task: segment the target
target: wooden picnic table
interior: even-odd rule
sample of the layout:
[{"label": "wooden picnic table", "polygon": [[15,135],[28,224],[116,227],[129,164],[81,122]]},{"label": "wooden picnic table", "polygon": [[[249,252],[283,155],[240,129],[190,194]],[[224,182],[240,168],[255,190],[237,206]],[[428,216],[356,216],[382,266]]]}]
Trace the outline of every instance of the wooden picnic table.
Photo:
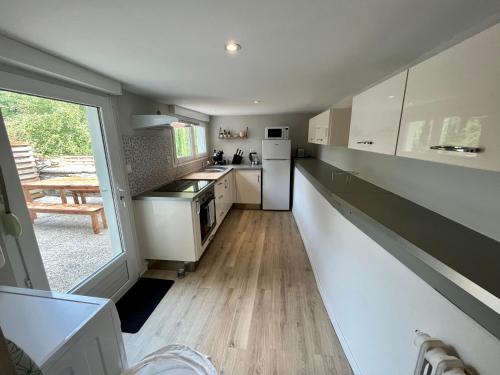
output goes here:
[{"label": "wooden picnic table", "polygon": [[[95,234],[99,233],[98,215],[101,215],[103,227],[108,228],[103,206],[99,204],[86,204],[85,194],[90,193],[100,193],[98,180],[94,177],[58,177],[37,181],[26,182],[22,183],[23,192],[25,197],[32,221],[36,219],[36,212],[49,213],[53,212],[61,214],[68,214],[87,215],[91,216],[92,227]],[[61,198],[61,204],[51,203],[35,203],[30,193],[33,189],[50,190],[58,190]],[[72,192],[74,204],[67,204],[66,191]]]},{"label": "wooden picnic table", "polygon": [[98,181],[96,177],[58,177],[36,181],[26,182],[22,183],[22,186],[25,198],[28,203],[33,201],[29,190],[41,189],[42,190],[58,190],[63,204],[67,203],[65,191],[69,191],[72,193],[75,204],[80,204],[78,194],[80,194],[82,204],[86,203],[85,193],[99,193],[100,191]]}]

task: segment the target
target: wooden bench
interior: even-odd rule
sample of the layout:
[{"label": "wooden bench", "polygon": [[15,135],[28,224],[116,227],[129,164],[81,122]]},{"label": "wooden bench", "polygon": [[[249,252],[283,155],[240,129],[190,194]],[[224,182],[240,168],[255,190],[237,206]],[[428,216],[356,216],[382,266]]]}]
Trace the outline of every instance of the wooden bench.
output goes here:
[{"label": "wooden bench", "polygon": [[108,228],[103,205],[96,204],[70,204],[48,203],[27,202],[27,206],[31,216],[34,219],[36,213],[55,213],[62,214],[85,215],[89,215],[91,219],[92,228],[95,234],[99,234],[100,230],[98,216],[101,215],[101,217],[103,228]]}]

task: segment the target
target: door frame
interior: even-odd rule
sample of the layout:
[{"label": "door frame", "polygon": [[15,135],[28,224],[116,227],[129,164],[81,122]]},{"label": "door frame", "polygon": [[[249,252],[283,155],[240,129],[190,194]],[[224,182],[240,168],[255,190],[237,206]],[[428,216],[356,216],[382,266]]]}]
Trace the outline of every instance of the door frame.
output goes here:
[{"label": "door frame", "polygon": [[[108,168],[114,191],[113,192],[115,206],[122,244],[123,253],[117,256],[101,270],[106,269],[89,280],[83,282],[71,290],[72,293],[84,293],[96,287],[107,276],[126,261],[128,271],[128,281],[115,293],[109,297],[115,300],[119,299],[136,281],[143,270],[142,258],[138,250],[137,241],[133,218],[132,203],[129,191],[123,152],[121,145],[121,139],[116,120],[117,116],[116,109],[113,104],[113,99],[110,95],[94,93],[87,90],[69,87],[64,85],[5,71],[0,69],[0,89],[26,94],[33,95],[95,107],[99,109],[101,120],[101,129],[105,151],[108,162]],[[40,275],[30,275],[30,277],[40,278]],[[23,201],[24,207],[20,209],[28,211]]]}]

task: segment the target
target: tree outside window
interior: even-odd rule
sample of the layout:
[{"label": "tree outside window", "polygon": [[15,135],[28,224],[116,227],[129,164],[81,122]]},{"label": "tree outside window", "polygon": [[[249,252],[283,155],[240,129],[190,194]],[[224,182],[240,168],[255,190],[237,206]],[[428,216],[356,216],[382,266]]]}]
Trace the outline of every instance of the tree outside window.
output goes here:
[{"label": "tree outside window", "polygon": [[182,127],[174,127],[175,153],[177,161],[180,163],[203,157],[207,155],[206,129],[205,126],[193,125],[189,125]]}]

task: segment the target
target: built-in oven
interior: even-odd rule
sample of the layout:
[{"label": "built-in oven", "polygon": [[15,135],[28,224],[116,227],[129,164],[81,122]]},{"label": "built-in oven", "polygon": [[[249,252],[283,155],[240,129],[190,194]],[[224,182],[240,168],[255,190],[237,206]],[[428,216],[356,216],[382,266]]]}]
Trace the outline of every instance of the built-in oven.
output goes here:
[{"label": "built-in oven", "polygon": [[285,140],[289,139],[289,127],[285,127],[281,126],[283,127],[266,127],[265,130],[265,139],[281,139]]},{"label": "built-in oven", "polygon": [[201,243],[203,244],[208,238],[210,234],[216,225],[215,200],[214,188],[210,187],[204,192],[199,195],[196,199],[196,205],[197,213],[199,217],[201,237]]}]

